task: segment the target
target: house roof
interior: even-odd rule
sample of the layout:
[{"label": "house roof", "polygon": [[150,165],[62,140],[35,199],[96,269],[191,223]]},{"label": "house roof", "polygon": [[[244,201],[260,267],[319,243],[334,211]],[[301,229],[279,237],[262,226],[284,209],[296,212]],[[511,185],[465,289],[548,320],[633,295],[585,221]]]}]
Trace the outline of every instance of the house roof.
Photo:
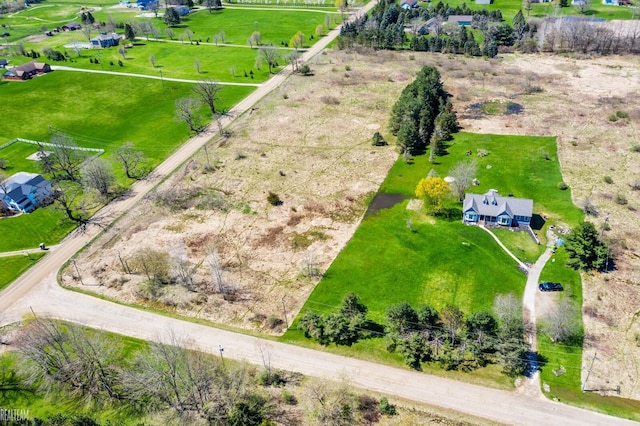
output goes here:
[{"label": "house roof", "polygon": [[106,33],[102,33],[96,37],[95,37],[90,40],[109,40],[120,39],[120,36],[116,33],[112,33],[108,35]]},{"label": "house roof", "polygon": [[470,15],[450,15],[448,18],[448,22],[454,22],[458,23],[465,22],[471,22],[474,16]]},{"label": "house roof", "polygon": [[63,26],[63,27],[74,28],[81,28],[81,24],[77,22],[72,22]]},{"label": "house roof", "polygon": [[401,2],[401,6],[403,5],[412,6],[416,6],[417,4],[417,0],[404,0]]},{"label": "house roof", "polygon": [[[19,66],[17,66],[12,68],[12,71],[22,72],[26,72],[30,73],[36,71],[42,71],[47,65],[46,63],[42,63],[34,61],[31,61]],[[17,74],[20,75],[22,74]]]},{"label": "house roof", "polygon": [[2,182],[2,187],[6,192],[6,196],[20,204],[24,201],[27,195],[37,191],[38,188],[50,186],[50,182],[48,181],[41,175],[33,173],[19,172]]},{"label": "house roof", "polygon": [[485,194],[476,194],[466,193],[463,205],[463,212],[473,211],[480,215],[491,216],[498,216],[505,213],[511,217],[516,216],[520,216],[531,217],[533,213],[533,200],[513,197],[503,197],[499,195],[496,190],[490,190]]}]

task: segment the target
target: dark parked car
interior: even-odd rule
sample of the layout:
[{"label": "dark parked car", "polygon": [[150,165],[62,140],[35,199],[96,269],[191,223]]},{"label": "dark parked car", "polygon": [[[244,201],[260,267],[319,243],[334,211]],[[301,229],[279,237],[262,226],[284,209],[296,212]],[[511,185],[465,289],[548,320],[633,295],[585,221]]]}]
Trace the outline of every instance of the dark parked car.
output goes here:
[{"label": "dark parked car", "polygon": [[539,287],[540,291],[546,292],[551,291],[563,291],[563,287],[560,283],[552,282],[540,282]]},{"label": "dark parked car", "polygon": [[0,34],[1,37],[9,37],[10,35],[10,33],[8,32],[4,32]]}]

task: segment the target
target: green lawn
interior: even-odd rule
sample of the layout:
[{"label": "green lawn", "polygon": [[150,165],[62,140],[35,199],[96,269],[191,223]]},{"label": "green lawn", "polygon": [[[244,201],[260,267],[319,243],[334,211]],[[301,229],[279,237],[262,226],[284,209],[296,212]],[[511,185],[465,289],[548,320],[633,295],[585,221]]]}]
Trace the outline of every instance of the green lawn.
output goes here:
[{"label": "green lawn", "polygon": [[9,176],[18,172],[24,172],[39,173],[41,169],[38,161],[26,159],[27,157],[37,152],[38,150],[38,146],[32,144],[19,142],[14,142],[14,143],[4,148],[0,149],[0,158],[6,160],[6,168],[2,171]]},{"label": "green lawn", "polygon": [[[40,243],[44,242],[48,245],[56,244],[70,232],[76,226],[65,219],[64,213],[51,207],[40,208],[31,213],[0,220],[0,234],[4,237],[0,239],[0,252],[12,251],[31,248],[37,248]],[[0,258],[0,265],[4,265],[4,258]]]},{"label": "green lawn", "polygon": [[546,238],[539,246],[527,232],[515,232],[505,229],[492,229],[491,232],[493,232],[508,249],[519,259],[524,262],[534,263],[544,251],[546,247]]},{"label": "green lawn", "polygon": [[37,262],[42,257],[47,253],[43,252],[41,253],[35,253],[27,255],[23,255],[7,257],[0,257],[0,290],[4,288]]},{"label": "green lawn", "polygon": [[[76,138],[76,143],[82,146],[105,149],[107,153],[125,142],[130,141],[148,157],[154,165],[166,157],[189,136],[187,125],[175,121],[175,99],[186,96],[192,96],[192,84],[137,78],[58,71],[26,82],[0,82],[0,98],[12,100],[12,120],[0,120],[0,144],[17,137],[45,141],[49,140],[49,125]],[[221,91],[219,107],[224,108],[234,105],[255,89],[250,87],[227,86]]]}]

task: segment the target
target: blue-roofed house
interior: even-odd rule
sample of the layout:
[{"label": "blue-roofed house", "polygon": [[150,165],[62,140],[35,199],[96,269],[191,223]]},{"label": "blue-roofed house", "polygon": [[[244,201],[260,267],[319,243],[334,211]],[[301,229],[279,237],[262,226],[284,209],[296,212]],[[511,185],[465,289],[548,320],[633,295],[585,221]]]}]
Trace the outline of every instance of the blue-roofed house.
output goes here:
[{"label": "blue-roofed house", "polygon": [[50,182],[40,175],[35,173],[19,172],[4,181],[0,184],[0,199],[9,209],[21,212],[30,212],[51,200],[54,194],[53,188]]},{"label": "blue-roofed house", "polygon": [[533,213],[533,200],[511,197],[505,197],[498,195],[498,191],[493,189],[484,194],[476,194],[466,193],[463,205],[463,222],[467,224],[478,224],[508,226],[529,226]]}]

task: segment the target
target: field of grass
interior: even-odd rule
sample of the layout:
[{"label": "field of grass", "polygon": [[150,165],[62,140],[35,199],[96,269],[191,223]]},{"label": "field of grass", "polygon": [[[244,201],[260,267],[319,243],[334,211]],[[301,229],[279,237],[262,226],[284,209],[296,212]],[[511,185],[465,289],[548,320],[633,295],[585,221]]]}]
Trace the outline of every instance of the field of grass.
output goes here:
[{"label": "field of grass", "polygon": [[27,157],[37,152],[39,148],[35,145],[27,143],[16,142],[0,150],[0,158],[6,161],[6,166],[3,172],[9,176],[18,172],[23,172],[40,173],[41,170],[38,161],[26,159]]},{"label": "field of grass", "polygon": [[2,289],[12,282],[24,272],[32,266],[42,257],[47,253],[43,252],[41,253],[35,253],[31,254],[0,258],[0,265],[2,266],[0,269],[0,290]]},{"label": "field of grass", "polygon": [[[0,82],[0,97],[12,100],[12,120],[0,121],[0,144],[16,137],[45,141],[49,140],[49,125],[75,138],[77,144],[84,147],[101,148],[109,152],[125,142],[130,141],[149,158],[153,166],[165,158],[190,135],[187,126],[174,120],[176,98],[192,95],[192,84],[126,77],[58,71],[32,80],[26,83],[16,82]],[[226,108],[235,104],[254,89],[250,87],[226,86],[220,94],[219,108]]]},{"label": "field of grass", "polygon": [[[37,248],[40,243],[44,242],[48,245],[56,244],[70,232],[76,226],[67,220],[63,212],[57,210],[50,206],[46,208],[40,208],[29,214],[24,214],[20,216],[0,220],[0,234],[4,237],[0,239],[0,252],[12,251],[31,248]],[[5,258],[0,258],[0,269],[4,268]]]}]

